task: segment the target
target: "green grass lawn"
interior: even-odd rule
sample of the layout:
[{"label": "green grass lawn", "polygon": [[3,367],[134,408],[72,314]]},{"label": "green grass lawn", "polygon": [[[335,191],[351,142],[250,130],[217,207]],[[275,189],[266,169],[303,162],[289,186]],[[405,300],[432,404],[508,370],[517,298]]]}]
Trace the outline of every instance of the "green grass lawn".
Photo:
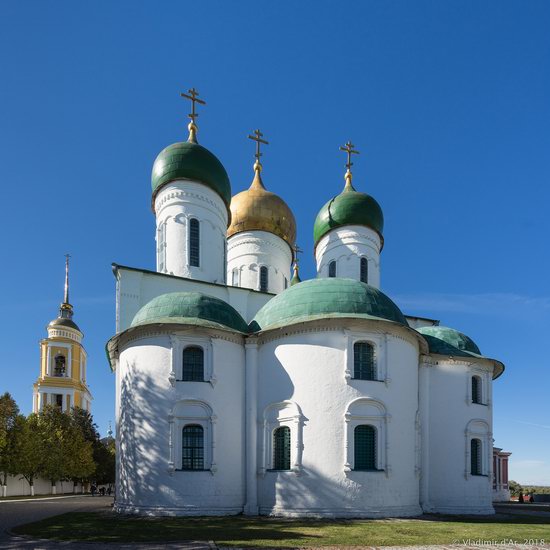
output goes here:
[{"label": "green grass lawn", "polygon": [[212,540],[220,546],[262,547],[371,546],[441,544],[462,543],[463,539],[482,540],[512,540],[522,544],[527,539],[545,539],[546,543],[550,542],[550,518],[528,516],[460,517],[427,516],[415,519],[371,520],[288,520],[269,518],[251,518],[242,516],[219,518],[149,518],[133,516],[120,516],[110,512],[79,513],[75,512],[14,528],[14,533],[58,540],[76,540],[90,542],[152,542]]}]

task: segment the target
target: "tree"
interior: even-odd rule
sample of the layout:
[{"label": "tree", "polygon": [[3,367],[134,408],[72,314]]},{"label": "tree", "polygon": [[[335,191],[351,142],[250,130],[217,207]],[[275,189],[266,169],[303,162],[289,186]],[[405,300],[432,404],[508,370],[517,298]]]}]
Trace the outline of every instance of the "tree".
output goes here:
[{"label": "tree", "polygon": [[60,408],[55,406],[46,406],[38,416],[38,425],[42,440],[43,457],[40,474],[51,481],[52,487],[52,492],[55,492],[55,482],[67,479],[82,478],[91,474],[95,468],[93,457],[92,444],[85,439],[81,427],[75,422],[74,417],[70,414],[62,412]]},{"label": "tree", "polygon": [[0,473],[2,477],[2,496],[6,496],[7,490],[7,479],[8,475],[13,473],[14,468],[13,459],[14,447],[21,423],[18,406],[10,394],[7,392],[0,396]]},{"label": "tree", "polygon": [[42,467],[43,453],[42,436],[39,430],[38,419],[38,415],[32,414],[26,418],[22,416],[18,419],[19,427],[19,431],[13,448],[12,463],[13,473],[17,473],[23,476],[29,484],[31,495],[34,495],[34,480],[39,474]]},{"label": "tree", "polygon": [[71,412],[74,423],[79,427],[85,439],[92,445],[95,468],[92,474],[95,481],[99,484],[109,484],[114,483],[115,473],[114,439],[101,440],[97,429],[97,425],[93,422],[93,418],[90,412],[78,407],[74,407]]},{"label": "tree", "polygon": [[509,489],[512,496],[519,496],[519,495],[523,488],[522,487],[518,482],[511,480],[510,480],[508,486],[509,484]]}]

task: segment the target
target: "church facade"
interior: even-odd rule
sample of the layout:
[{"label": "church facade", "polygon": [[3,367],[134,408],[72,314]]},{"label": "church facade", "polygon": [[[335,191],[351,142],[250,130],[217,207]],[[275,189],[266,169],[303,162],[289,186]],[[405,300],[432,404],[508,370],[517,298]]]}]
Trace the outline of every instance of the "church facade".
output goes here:
[{"label": "church facade", "polygon": [[291,517],[361,517],[414,516],[423,512],[493,514],[492,383],[505,370],[502,362],[483,355],[470,337],[432,320],[406,316],[380,288],[384,216],[375,198],[353,187],[351,168],[352,143],[342,148],[348,155],[344,189],[321,207],[314,225],[316,279],[300,281],[296,255],[296,220],[287,204],[263,185],[260,145],[266,143],[259,131],[251,136],[257,146],[252,186],[232,197],[229,176],[215,155],[197,142],[195,118],[195,90],[188,141],[169,145],[154,161],[152,176],[152,207],[156,222],[156,272],[113,264],[116,281],[116,333],[107,344],[108,359],[116,377],[117,489],[115,508],[119,511],[155,515],[277,515]]}]

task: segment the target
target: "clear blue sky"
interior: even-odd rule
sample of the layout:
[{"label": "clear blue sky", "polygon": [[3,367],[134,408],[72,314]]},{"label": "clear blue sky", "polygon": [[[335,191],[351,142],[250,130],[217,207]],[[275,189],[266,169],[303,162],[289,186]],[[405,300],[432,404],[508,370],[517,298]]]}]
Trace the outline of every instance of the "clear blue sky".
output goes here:
[{"label": "clear blue sky", "polygon": [[304,277],[313,277],[312,226],[319,207],[343,187],[344,156],[337,147],[350,138],[362,153],[355,161],[355,186],[374,195],[383,207],[386,223],[382,268],[382,288],[409,314],[435,317],[473,337],[484,354],[502,359],[508,370],[494,385],[495,444],[513,452],[510,477],[521,482],[550,483],[549,343],[550,309],[549,245],[550,231],[550,3],[545,1],[429,1],[283,2],[98,1],[94,2],[5,0],[0,3],[0,160],[3,197],[1,244],[3,263],[0,298],[2,346],[0,391],[10,390],[26,414],[31,408],[32,385],[38,373],[39,342],[62,297],[64,253],[73,254],[72,295],[76,320],[85,333],[94,414],[103,434],[114,415],[114,382],[102,348],[114,331],[116,297],[110,262],[155,269],[154,220],[150,207],[150,170],[156,154],[166,145],[185,138],[188,108],[178,93],[195,85],[208,102],[199,119],[201,142],[219,156],[230,175],[234,194],[250,184],[254,146],[245,136],[258,126],[270,142],[264,157],[264,182],[284,198],[296,214]]}]

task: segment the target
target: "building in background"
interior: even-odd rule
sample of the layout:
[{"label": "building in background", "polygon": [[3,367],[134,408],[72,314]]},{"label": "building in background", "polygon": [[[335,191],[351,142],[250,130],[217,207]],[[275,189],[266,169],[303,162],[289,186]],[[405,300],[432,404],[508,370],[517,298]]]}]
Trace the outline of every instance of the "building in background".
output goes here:
[{"label": "building in background", "polygon": [[510,501],[510,495],[508,471],[509,456],[513,453],[503,451],[501,448],[493,447],[493,502],[506,502]]},{"label": "building in background", "polygon": [[73,319],[73,307],[69,301],[69,259],[67,255],[65,267],[65,280],[64,299],[60,307],[58,317],[50,322],[47,327],[48,337],[40,341],[40,374],[33,387],[33,412],[40,412],[46,404],[58,405],[63,411],[68,411],[75,406],[91,411],[92,397],[86,382],[87,358],[86,352],[82,344],[83,334]]}]

